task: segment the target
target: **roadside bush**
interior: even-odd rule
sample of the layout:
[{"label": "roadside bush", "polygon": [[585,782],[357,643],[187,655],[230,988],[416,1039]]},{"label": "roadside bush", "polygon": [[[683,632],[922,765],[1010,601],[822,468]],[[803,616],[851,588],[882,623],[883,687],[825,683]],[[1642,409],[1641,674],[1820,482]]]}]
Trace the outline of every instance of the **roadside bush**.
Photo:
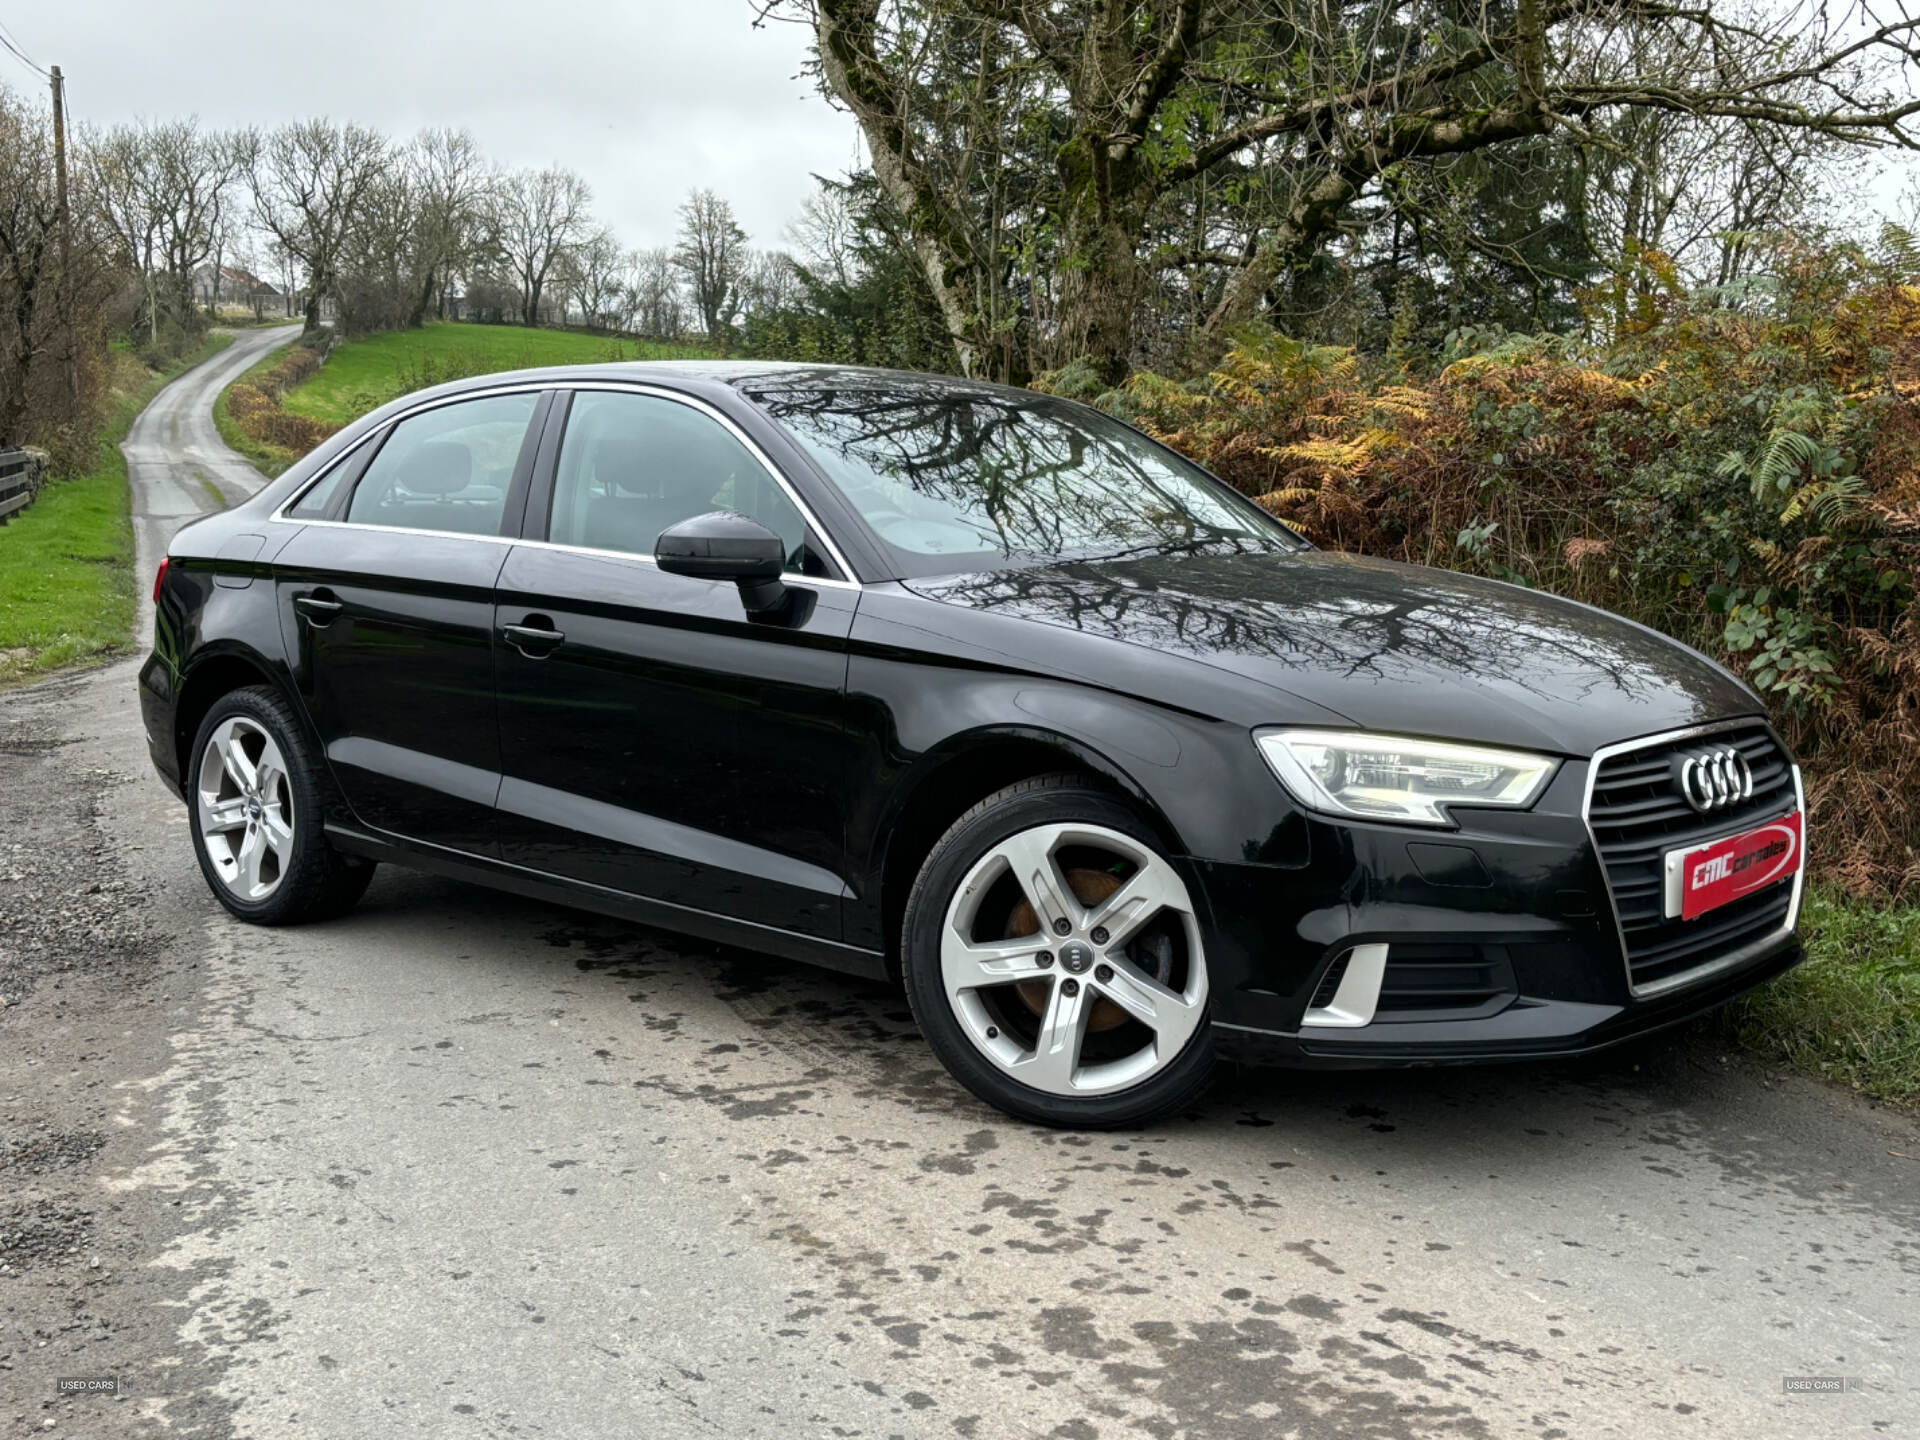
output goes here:
[{"label": "roadside bush", "polygon": [[285,411],[275,398],[254,384],[242,382],[233,385],[228,393],[228,412],[248,435],[261,442],[304,454],[330,436],[336,428],[319,421]]},{"label": "roadside bush", "polygon": [[1457,334],[1442,366],[1428,375],[1270,334],[1246,334],[1214,372],[1184,385],[1144,373],[1098,401],[1202,462],[1320,543],[1534,585],[1617,610],[1706,650],[1749,680],[1808,764],[1816,866],[1855,895],[1920,894],[1920,626],[1913,603],[1920,544],[1920,252],[1905,233],[1891,229],[1877,251],[1774,240],[1761,274],[1737,287],[1689,294],[1660,256],[1648,257],[1629,289],[1641,297],[1624,332],[1604,347],[1553,337]]},{"label": "roadside bush", "polygon": [[283,410],[280,403],[283,395],[319,370],[327,357],[322,349],[296,344],[280,362],[259,376],[234,383],[226,393],[227,413],[254,441],[288,450],[297,455],[307,452],[338,431],[338,426]]}]

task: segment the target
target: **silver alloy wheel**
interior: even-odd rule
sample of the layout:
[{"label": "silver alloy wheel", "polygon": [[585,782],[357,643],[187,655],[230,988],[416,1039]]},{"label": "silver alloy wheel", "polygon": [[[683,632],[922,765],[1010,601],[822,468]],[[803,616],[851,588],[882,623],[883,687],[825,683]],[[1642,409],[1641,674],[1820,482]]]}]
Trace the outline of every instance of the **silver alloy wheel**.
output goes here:
[{"label": "silver alloy wheel", "polygon": [[223,884],[249,903],[264,900],[278,887],[292,862],[295,818],[285,761],[273,737],[254,720],[237,714],[218,726],[210,736],[199,767],[195,797],[199,827],[206,852]]},{"label": "silver alloy wheel", "polygon": [[[1011,1078],[1040,1091],[1059,1096],[1094,1096],[1138,1084],[1178,1057],[1206,1016],[1207,980],[1197,921],[1185,885],[1164,857],[1131,836],[1094,824],[1055,823],[1026,829],[995,846],[968,871],[949,905],[940,935],[943,984],[954,1013],[976,1048]],[[1133,867],[1116,891],[1089,907],[1078,900],[1055,857],[1067,846],[1111,854]],[[1180,927],[1185,949],[1184,984],[1177,991],[1146,972],[1130,953],[1128,944],[1161,916]],[[1009,873],[1039,920],[1036,933],[1011,939],[981,939],[975,935],[983,904]],[[1093,1007],[1104,997],[1148,1032],[1138,1049],[1088,1063],[1083,1057]],[[1014,994],[1043,987],[1045,998],[1030,1042],[1011,1032],[1003,1006],[998,1015],[988,996]]]}]

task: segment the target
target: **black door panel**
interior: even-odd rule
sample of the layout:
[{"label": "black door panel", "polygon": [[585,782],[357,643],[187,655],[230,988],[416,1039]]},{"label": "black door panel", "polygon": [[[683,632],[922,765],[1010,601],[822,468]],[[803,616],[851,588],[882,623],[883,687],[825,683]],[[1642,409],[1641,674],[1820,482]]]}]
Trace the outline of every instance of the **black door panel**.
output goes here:
[{"label": "black door panel", "polygon": [[492,585],[508,551],[503,541],[315,524],[302,531],[279,555],[276,566],[281,622],[299,689],[351,811],[363,823],[386,832],[483,855],[498,854],[492,836],[492,809],[499,782],[499,739],[494,700]]},{"label": "black door panel", "polygon": [[749,621],[735,586],[666,575],[646,559],[538,546],[515,546],[498,581],[496,624],[560,633],[564,639],[536,656],[504,642],[497,650],[503,775],[498,822],[504,859],[536,869],[676,904],[837,940],[844,894],[844,814],[850,750],[844,723],[845,646],[858,592],[797,581],[812,598],[788,624]]}]

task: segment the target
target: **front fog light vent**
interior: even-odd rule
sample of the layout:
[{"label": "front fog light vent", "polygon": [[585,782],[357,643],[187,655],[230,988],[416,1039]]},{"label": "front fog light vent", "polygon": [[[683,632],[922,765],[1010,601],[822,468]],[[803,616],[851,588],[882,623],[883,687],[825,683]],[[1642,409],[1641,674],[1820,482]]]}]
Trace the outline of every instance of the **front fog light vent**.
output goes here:
[{"label": "front fog light vent", "polygon": [[1330,1006],[1346,971],[1353,952],[1347,951],[1338,956],[1327,970],[1310,1003],[1309,1011],[1321,1011]]},{"label": "front fog light vent", "polygon": [[[1357,945],[1335,961],[1316,993],[1312,1004],[1303,1017],[1303,1027],[1338,1028],[1361,1028],[1373,1022],[1385,973],[1389,946],[1385,944]],[[1328,981],[1332,981],[1332,994],[1327,996]]]}]

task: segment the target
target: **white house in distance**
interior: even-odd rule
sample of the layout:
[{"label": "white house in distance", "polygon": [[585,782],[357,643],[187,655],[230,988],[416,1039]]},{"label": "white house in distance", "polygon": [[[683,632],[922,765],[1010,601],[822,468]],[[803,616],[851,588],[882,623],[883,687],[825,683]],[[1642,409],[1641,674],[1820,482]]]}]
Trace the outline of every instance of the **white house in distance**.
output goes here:
[{"label": "white house in distance", "polygon": [[249,308],[257,318],[263,318],[269,309],[292,313],[287,307],[287,298],[278,287],[243,268],[235,266],[202,266],[194,272],[193,295],[198,304],[212,308]]}]

